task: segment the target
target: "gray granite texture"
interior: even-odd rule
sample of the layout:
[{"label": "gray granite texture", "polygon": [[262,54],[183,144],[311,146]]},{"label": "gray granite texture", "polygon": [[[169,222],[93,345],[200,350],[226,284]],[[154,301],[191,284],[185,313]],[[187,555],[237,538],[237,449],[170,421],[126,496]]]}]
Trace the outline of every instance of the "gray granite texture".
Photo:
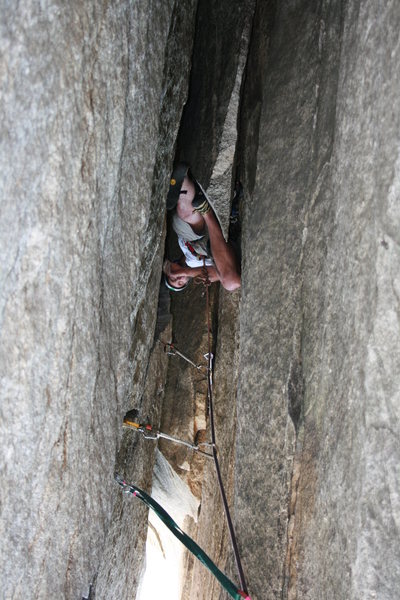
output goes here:
[{"label": "gray granite texture", "polygon": [[[142,570],[148,513],[138,501],[124,497],[113,482],[114,469],[149,492],[156,445],[121,427],[124,411],[136,407],[139,418],[187,440],[208,436],[204,375],[166,353],[153,337],[171,340],[198,364],[207,348],[205,298],[195,285],[172,300],[172,329],[165,295],[159,299],[165,310],[155,325],[165,232],[164,199],[173,157],[189,160],[200,180],[211,192],[226,231],[232,184],[238,166],[244,189],[242,243],[242,291],[231,295],[211,290],[213,345],[216,351],[215,386],[216,423],[223,475],[234,518],[242,562],[252,600],[394,600],[400,588],[399,400],[400,196],[400,8],[398,2],[366,0],[201,1],[27,2],[1,2],[0,305],[0,593],[5,599],[80,598],[88,594],[106,600],[134,597]],[[164,443],[163,454],[202,505],[198,522],[185,523],[218,564],[237,582],[212,468],[205,460]],[[182,598],[227,598],[202,566],[189,557]]]},{"label": "gray granite texture", "polygon": [[[117,450],[120,446],[122,417],[127,408],[160,405],[164,383],[156,378],[145,384],[154,333],[164,237],[164,201],[181,112],[187,95],[196,3],[136,1],[34,2],[1,2],[0,42],[1,54],[1,203],[0,236],[1,254],[0,337],[1,415],[0,426],[1,509],[0,520],[0,594],[2,598],[81,598],[98,575],[96,598],[132,597],[141,563],[146,525],[145,512],[134,503],[123,505],[119,490],[112,481]],[[117,464],[142,485],[150,480],[154,449],[126,441],[122,445]],[[166,358],[156,355],[158,377]],[[148,391],[155,381],[158,393]]]},{"label": "gray granite texture", "polygon": [[399,384],[400,362],[399,298],[400,188],[399,155],[400,132],[399,3],[383,3],[367,2],[286,2],[258,5],[242,113],[242,147],[246,168],[243,238],[243,283],[240,322],[240,351],[236,482],[236,515],[252,600],[278,599],[347,600],[397,598],[400,585],[398,530],[400,517],[399,472]]}]

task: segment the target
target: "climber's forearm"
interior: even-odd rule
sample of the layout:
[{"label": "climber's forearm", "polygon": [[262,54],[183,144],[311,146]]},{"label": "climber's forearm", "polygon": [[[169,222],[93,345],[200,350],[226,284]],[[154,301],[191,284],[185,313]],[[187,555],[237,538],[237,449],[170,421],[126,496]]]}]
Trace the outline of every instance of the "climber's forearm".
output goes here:
[{"label": "climber's forearm", "polygon": [[185,273],[188,277],[195,278],[197,277],[201,279],[205,278],[204,268],[207,272],[208,278],[211,283],[219,280],[220,278],[218,272],[214,266],[199,267],[188,267],[188,265],[185,269]]}]

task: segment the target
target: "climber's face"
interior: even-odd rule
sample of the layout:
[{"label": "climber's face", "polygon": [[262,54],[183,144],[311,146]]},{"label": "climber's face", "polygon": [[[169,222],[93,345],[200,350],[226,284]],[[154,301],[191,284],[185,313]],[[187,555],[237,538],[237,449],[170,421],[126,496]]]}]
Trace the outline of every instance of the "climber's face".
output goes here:
[{"label": "climber's face", "polygon": [[189,277],[182,274],[175,274],[171,273],[168,277],[168,283],[172,286],[176,288],[180,288],[186,286],[189,281]]}]

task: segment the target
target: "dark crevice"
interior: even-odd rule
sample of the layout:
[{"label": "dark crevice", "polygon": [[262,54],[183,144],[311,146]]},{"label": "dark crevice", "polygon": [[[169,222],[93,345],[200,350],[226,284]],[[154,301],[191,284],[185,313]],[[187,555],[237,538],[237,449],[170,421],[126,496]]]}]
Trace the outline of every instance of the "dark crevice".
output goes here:
[{"label": "dark crevice", "polygon": [[257,164],[257,156],[259,139],[260,121],[263,100],[265,72],[268,61],[268,51],[271,33],[274,26],[276,7],[276,0],[262,1],[258,0],[256,4],[253,19],[247,60],[243,78],[238,118],[238,137],[236,157],[236,165],[242,181],[246,183],[246,196],[251,197],[254,189]]},{"label": "dark crevice", "polygon": [[290,370],[288,385],[288,411],[296,430],[296,435],[298,432],[301,414],[303,409],[304,393],[304,381],[301,361],[298,359],[293,361]]}]

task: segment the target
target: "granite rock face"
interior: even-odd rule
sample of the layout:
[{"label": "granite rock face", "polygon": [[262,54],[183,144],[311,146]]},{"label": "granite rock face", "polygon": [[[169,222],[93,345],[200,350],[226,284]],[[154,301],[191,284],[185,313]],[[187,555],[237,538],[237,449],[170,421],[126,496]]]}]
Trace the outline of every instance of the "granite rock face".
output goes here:
[{"label": "granite rock face", "polygon": [[374,2],[282,2],[258,7],[254,28],[249,64],[260,77],[255,83],[248,72],[244,99],[241,141],[246,155],[245,216],[243,232],[243,290],[240,323],[240,350],[237,451],[236,514],[252,598],[329,599],[396,598],[400,582],[397,526],[400,516],[399,494],[394,482],[398,479],[399,449],[399,279],[400,184],[399,171],[400,113],[397,100],[400,89],[398,30],[400,15],[398,4],[389,2],[381,12]]},{"label": "granite rock face", "polygon": [[[115,502],[122,502],[113,480],[115,457],[120,442],[122,414],[129,408],[142,406],[149,355],[153,341],[164,236],[164,201],[179,121],[187,93],[196,2],[103,2],[92,2],[2,4],[0,41],[2,57],[1,144],[1,309],[0,313],[1,417],[1,462],[0,577],[3,598],[78,598],[87,593],[108,547],[106,536]],[[138,539],[142,557],[146,519],[136,519],[135,509],[127,508],[122,519],[138,523],[128,529],[133,547]],[[100,576],[96,596],[112,598],[115,578]],[[127,571],[117,597],[131,597],[136,573]],[[113,521],[113,532],[121,533],[121,513]],[[145,448],[143,456],[152,465],[154,449]],[[116,565],[122,559],[114,548]],[[156,397],[161,404],[162,385]],[[128,545],[122,536],[119,547]]]},{"label": "granite rock face", "polygon": [[[147,512],[137,500],[124,497],[113,482],[114,469],[148,491],[154,492],[229,576],[237,582],[212,463],[184,448],[163,443],[156,463],[156,444],[120,427],[125,411],[136,408],[139,419],[185,440],[207,440],[208,430],[205,375],[177,357],[168,358],[157,339],[171,341],[198,365],[207,349],[205,298],[199,286],[192,286],[172,299],[170,321],[168,292],[158,293],[165,235],[164,200],[173,158],[186,159],[212,196],[226,234],[233,180],[238,172],[244,187],[242,235],[242,290],[231,295],[211,286],[216,425],[222,472],[235,523],[241,557],[252,600],[391,599],[397,597],[400,586],[398,530],[400,520],[399,467],[400,278],[400,68],[400,9],[396,2],[350,1],[229,1],[93,2],[2,4],[0,42],[2,57],[1,151],[0,434],[0,588],[5,599],[88,596],[104,599],[134,597],[142,574],[147,530]],[[182,599],[227,598],[202,565],[186,554]],[[151,519],[149,538],[164,551],[168,543]],[[182,501],[173,503],[174,488]]]}]

